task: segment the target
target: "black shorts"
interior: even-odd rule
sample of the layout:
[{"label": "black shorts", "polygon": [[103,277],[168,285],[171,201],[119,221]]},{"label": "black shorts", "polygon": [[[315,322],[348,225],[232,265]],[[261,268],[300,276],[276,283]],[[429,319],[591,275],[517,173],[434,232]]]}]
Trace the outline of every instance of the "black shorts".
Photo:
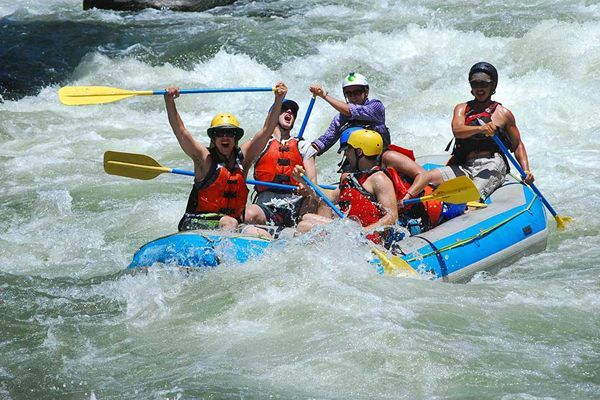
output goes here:
[{"label": "black shorts", "polygon": [[279,193],[268,191],[263,191],[258,194],[253,202],[263,210],[268,224],[285,227],[295,227],[297,224],[300,217],[300,210],[302,206],[303,197],[289,193]]}]

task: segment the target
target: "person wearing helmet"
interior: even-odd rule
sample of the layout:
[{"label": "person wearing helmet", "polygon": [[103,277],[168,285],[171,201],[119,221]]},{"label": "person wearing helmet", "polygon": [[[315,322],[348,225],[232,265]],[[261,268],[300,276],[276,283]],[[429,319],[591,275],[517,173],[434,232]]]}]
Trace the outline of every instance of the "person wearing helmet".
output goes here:
[{"label": "person wearing helmet", "polygon": [[179,231],[217,227],[233,231],[243,219],[248,193],[245,179],[252,164],[266,145],[278,121],[283,100],[287,92],[287,88],[283,82],[278,82],[274,88],[275,102],[262,128],[251,139],[240,146],[239,141],[244,133],[236,117],[228,112],[215,115],[207,132],[211,142],[208,147],[196,140],[185,126],[175,106],[175,100],[179,95],[179,87],[167,87],[164,98],[170,125],[183,151],[193,160],[195,177],[193,187],[189,197],[185,213],[179,224]]},{"label": "person wearing helmet", "polygon": [[369,128],[379,133],[382,137],[385,147],[390,143],[390,135],[385,123],[385,107],[380,100],[368,98],[369,92],[369,84],[364,75],[351,71],[342,81],[342,89],[345,100],[340,100],[332,96],[320,84],[313,84],[309,89],[313,96],[318,96],[322,98],[340,113],[333,119],[325,133],[312,143],[311,155],[321,155],[334,145],[339,138],[343,130],[351,126],[357,126]]},{"label": "person wearing helmet", "polygon": [[[367,238],[377,243],[381,243],[383,239],[382,234],[372,231],[387,227],[394,226],[398,218],[396,195],[393,182],[386,170],[382,169],[380,165],[381,155],[384,145],[381,135],[376,131],[364,129],[343,132],[348,141],[341,146],[350,167],[350,173],[343,174],[339,187],[330,193],[332,200],[338,204],[342,212],[346,213],[348,217],[357,220],[368,233]],[[333,218],[332,210],[323,202],[319,207],[317,214],[309,213],[303,216],[297,228],[298,233],[308,232],[314,226],[330,223]],[[303,171],[301,167],[296,167],[295,173],[299,176]],[[317,196],[313,193],[309,192],[311,196]]]},{"label": "person wearing helmet", "polygon": [[491,98],[495,92],[498,82],[498,73],[494,66],[486,62],[478,62],[472,66],[469,72],[468,79],[474,99],[455,106],[452,122],[452,129],[455,142],[451,158],[445,167],[431,171],[430,175],[433,183],[439,184],[455,177],[466,175],[472,179],[480,192],[482,201],[486,199],[491,193],[502,185],[509,168],[507,159],[491,137],[496,134],[513,154],[526,173],[525,182],[530,184],[535,178],[530,171],[527,153],[513,115],[511,111]]},{"label": "person wearing helmet", "polygon": [[[313,95],[321,97],[335,108],[339,113],[331,122],[326,132],[312,143],[311,154],[321,155],[331,147],[347,127],[364,127],[380,132],[384,145],[384,152],[382,158],[383,166],[394,169],[402,176],[411,182],[411,188],[404,198],[398,199],[401,201],[416,196],[423,191],[428,184],[430,178],[428,172],[406,153],[403,148],[390,143],[390,134],[385,122],[385,107],[380,100],[368,98],[369,90],[369,84],[367,80],[362,74],[351,72],[342,80],[342,88],[345,98],[345,102],[330,96],[321,85],[311,85],[310,90]],[[340,166],[342,170],[349,167],[345,164]]]},{"label": "person wearing helmet", "polygon": [[[293,170],[296,165],[302,165],[306,171],[306,175],[312,180],[316,182],[316,167],[314,157],[310,157],[307,153],[311,143],[290,136],[298,114],[299,106],[295,101],[287,99],[283,101],[278,123],[272,132],[270,140],[255,162],[254,169],[254,180],[290,185],[299,185],[293,176]],[[245,223],[261,225],[269,224],[277,229],[296,226],[300,216],[312,207],[316,205],[301,195],[257,185],[255,187],[256,195],[253,203],[246,208],[245,215]]]}]

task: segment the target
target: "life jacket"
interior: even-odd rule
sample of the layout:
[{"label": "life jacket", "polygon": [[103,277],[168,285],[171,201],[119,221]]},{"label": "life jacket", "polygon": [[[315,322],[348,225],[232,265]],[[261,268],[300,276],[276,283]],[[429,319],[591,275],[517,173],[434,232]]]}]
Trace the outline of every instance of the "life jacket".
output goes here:
[{"label": "life jacket", "polygon": [[[439,225],[443,208],[443,202],[439,200],[429,200],[429,201],[418,203],[409,212],[412,216],[421,218],[423,230],[425,231]],[[429,185],[424,188],[424,190],[419,197],[431,195],[435,189]]]},{"label": "life jacket", "polygon": [[[507,171],[509,166],[505,156],[492,138],[487,136],[482,133],[479,133],[470,137],[461,139],[455,138],[455,143],[452,152],[452,157],[449,164],[460,165],[465,163],[468,154],[473,151],[481,152],[484,151],[501,154],[507,166]],[[500,103],[492,101],[488,107],[480,113],[476,113],[474,109],[475,100],[467,102],[465,110],[465,124],[471,126],[479,126],[490,122],[492,115]],[[509,136],[504,130],[499,128],[496,134],[510,151],[514,152],[516,147],[512,144]],[[448,150],[452,141],[451,139],[446,148]]]},{"label": "life jacket", "polygon": [[[298,183],[293,177],[292,173],[296,165],[303,165],[303,158],[298,147],[299,142],[297,138],[292,138],[288,140],[284,144],[275,138],[271,138],[266,147],[257,159],[254,166],[254,178],[259,181],[270,182],[292,185],[297,185]],[[259,192],[267,190],[274,190],[258,185],[254,189]]]},{"label": "life jacket", "polygon": [[[438,225],[442,210],[443,205],[442,201],[436,200],[428,200],[430,201],[407,205],[402,208],[398,207],[398,215],[406,214],[415,219],[421,219],[426,230]],[[393,181],[394,187],[398,203],[402,200],[409,190],[411,183],[400,176],[394,168],[386,168],[384,171],[388,177]],[[425,187],[422,193],[415,195],[418,197],[426,196],[432,194],[434,189],[429,185]]]},{"label": "life jacket", "polygon": [[[359,221],[363,227],[373,224],[380,220],[384,216],[385,211],[377,201],[376,196],[372,193],[368,192],[363,186],[364,182],[372,175],[377,172],[381,171],[381,167],[377,166],[368,171],[352,174],[348,174],[342,181],[339,186],[340,190],[338,204],[342,213],[347,213],[347,217],[353,217]],[[382,236],[378,233],[371,233],[366,235],[367,239],[377,244],[381,244],[383,240]]]},{"label": "life jacket", "polygon": [[392,151],[400,153],[406,156],[412,160],[412,161],[416,161],[416,159],[413,150],[404,148],[398,145],[393,144],[389,144],[387,147],[387,151]]},{"label": "life jacket", "polygon": [[370,225],[379,221],[384,214],[384,210],[379,204],[375,195],[366,190],[363,186],[364,182],[372,175],[377,172],[381,171],[381,167],[376,167],[368,171],[346,175],[346,177],[339,185],[340,190],[338,204],[342,212],[347,213],[347,217],[354,217],[358,219],[363,227]]},{"label": "life jacket", "polygon": [[201,181],[195,182],[189,197],[186,210],[186,214],[193,214],[216,213],[230,216],[242,222],[249,191],[246,185],[242,164],[243,158],[241,152],[237,151],[235,164],[232,168],[228,168],[225,163],[218,162],[219,156],[215,148],[209,149],[212,161],[211,167],[205,178]]}]

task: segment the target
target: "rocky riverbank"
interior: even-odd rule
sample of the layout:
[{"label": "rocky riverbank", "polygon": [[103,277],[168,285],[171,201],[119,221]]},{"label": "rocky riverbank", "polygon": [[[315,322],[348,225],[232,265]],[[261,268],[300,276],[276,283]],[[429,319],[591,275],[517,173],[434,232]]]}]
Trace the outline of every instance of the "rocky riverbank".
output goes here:
[{"label": "rocky riverbank", "polygon": [[83,9],[85,10],[93,8],[117,10],[122,11],[138,11],[147,8],[163,9],[164,8],[176,11],[204,11],[215,7],[233,4],[236,0],[83,0]]}]

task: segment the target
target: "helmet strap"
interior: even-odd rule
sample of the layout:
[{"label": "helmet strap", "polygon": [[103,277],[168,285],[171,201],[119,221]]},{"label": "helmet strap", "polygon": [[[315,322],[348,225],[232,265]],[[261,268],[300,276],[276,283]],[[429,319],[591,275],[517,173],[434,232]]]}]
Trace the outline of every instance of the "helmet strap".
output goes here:
[{"label": "helmet strap", "polygon": [[362,149],[360,154],[359,156],[358,149],[354,148],[355,162],[355,171],[360,171],[359,162],[362,157],[364,157],[364,154],[362,154]]}]

